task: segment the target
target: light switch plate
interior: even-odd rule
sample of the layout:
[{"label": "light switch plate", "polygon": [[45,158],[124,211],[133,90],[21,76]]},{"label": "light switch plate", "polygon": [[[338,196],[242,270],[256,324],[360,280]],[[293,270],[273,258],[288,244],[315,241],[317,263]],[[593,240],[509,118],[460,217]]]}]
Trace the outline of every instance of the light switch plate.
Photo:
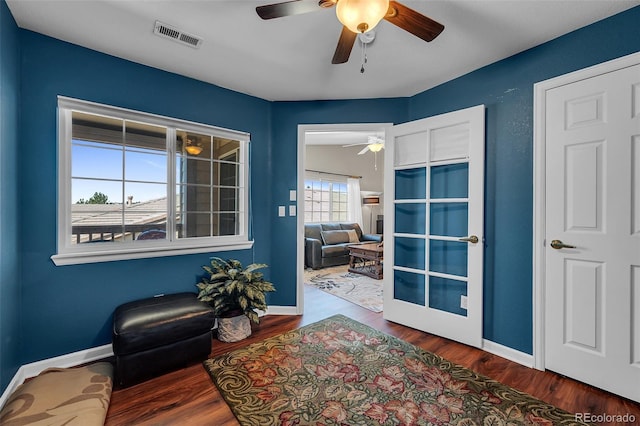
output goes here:
[{"label": "light switch plate", "polygon": [[296,190],[290,190],[290,201],[296,201],[297,197],[297,195]]},{"label": "light switch plate", "polygon": [[281,217],[285,217],[286,215],[286,211],[285,206],[278,206],[278,216]]},{"label": "light switch plate", "polygon": [[294,205],[290,205],[289,208],[289,216],[296,216],[296,206]]}]

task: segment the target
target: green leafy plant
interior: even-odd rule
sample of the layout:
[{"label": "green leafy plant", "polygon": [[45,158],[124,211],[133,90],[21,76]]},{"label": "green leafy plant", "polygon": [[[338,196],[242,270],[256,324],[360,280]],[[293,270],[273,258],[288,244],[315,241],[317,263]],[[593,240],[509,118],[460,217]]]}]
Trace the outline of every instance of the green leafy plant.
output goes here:
[{"label": "green leafy plant", "polygon": [[246,316],[255,323],[259,323],[259,318],[256,309],[264,311],[267,309],[265,294],[276,290],[273,284],[265,280],[262,273],[257,271],[269,266],[265,264],[249,264],[244,270],[240,261],[232,259],[226,261],[220,258],[216,257],[211,259],[211,265],[202,267],[207,273],[197,285],[199,291],[198,299],[210,305],[213,309],[216,316],[223,317],[235,311]]}]

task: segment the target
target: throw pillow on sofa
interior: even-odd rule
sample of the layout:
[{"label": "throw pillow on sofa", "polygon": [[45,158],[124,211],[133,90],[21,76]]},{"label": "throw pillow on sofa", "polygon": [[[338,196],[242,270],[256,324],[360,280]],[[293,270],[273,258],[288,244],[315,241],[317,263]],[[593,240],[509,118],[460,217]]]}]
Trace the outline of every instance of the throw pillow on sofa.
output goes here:
[{"label": "throw pillow on sofa", "polygon": [[349,237],[349,243],[359,243],[360,241],[357,234],[356,230],[347,230],[346,232],[348,233]]},{"label": "throw pillow on sofa", "polygon": [[333,230],[329,231],[322,231],[321,233],[324,245],[333,245],[350,242],[349,233],[343,230]]}]

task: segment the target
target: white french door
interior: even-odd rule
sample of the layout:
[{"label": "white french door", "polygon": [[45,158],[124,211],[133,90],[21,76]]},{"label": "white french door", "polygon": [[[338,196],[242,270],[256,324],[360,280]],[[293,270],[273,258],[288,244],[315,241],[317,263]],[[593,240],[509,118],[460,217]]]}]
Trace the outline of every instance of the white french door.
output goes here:
[{"label": "white french door", "polygon": [[386,132],[385,168],[387,176],[385,180],[385,202],[384,318],[414,328],[478,347],[482,346],[484,187],[484,105],[394,126]]},{"label": "white french door", "polygon": [[640,402],[640,55],[633,65],[546,90],[545,112],[546,181],[544,261],[545,349],[545,368]]}]

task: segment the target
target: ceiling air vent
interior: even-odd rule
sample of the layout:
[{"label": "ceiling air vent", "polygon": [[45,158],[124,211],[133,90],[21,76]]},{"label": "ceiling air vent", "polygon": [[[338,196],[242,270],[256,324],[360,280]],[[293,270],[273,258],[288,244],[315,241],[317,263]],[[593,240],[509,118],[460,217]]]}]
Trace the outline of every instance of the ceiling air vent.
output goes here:
[{"label": "ceiling air vent", "polygon": [[190,34],[186,33],[164,23],[156,21],[154,31],[155,34],[162,37],[171,39],[194,48],[199,48],[203,41],[200,37]]}]

